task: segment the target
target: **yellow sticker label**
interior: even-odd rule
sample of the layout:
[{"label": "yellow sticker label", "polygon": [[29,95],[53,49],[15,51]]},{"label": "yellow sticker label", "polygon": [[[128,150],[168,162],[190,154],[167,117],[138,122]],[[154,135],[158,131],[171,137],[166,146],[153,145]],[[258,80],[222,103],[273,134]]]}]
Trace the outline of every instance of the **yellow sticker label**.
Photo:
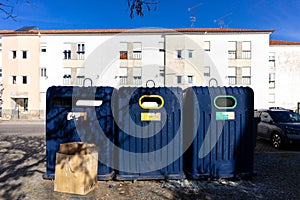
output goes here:
[{"label": "yellow sticker label", "polygon": [[161,113],[141,113],[141,121],[160,121],[161,119]]}]

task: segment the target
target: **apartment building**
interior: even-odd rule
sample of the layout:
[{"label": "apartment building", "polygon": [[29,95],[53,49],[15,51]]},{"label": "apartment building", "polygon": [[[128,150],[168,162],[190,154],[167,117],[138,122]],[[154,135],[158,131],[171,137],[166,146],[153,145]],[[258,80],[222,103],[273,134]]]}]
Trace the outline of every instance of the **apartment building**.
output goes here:
[{"label": "apartment building", "polygon": [[18,31],[0,31],[2,43],[3,89],[3,118],[45,118],[45,113],[47,88],[53,85],[106,86],[118,87],[125,86],[146,86],[147,80],[152,80],[156,86],[178,86],[184,88],[195,85],[206,86],[248,86],[254,89],[255,95],[255,108],[265,108],[269,106],[269,62],[270,42],[269,37],[273,30],[249,30],[241,29],[207,28],[157,29],[146,29],[126,30],[122,29],[96,30],[38,30],[34,28],[25,28]]},{"label": "apartment building", "polygon": [[269,96],[268,100],[269,106],[274,107],[282,107],[291,109],[299,112],[300,102],[300,87],[299,89],[300,81],[300,42],[291,42],[283,41],[274,40],[270,41],[269,62]]}]

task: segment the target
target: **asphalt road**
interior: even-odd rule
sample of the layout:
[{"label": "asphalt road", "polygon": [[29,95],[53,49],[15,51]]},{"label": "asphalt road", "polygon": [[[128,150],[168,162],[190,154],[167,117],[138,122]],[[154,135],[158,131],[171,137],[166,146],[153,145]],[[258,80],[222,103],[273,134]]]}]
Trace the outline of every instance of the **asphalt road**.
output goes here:
[{"label": "asphalt road", "polygon": [[8,121],[4,120],[0,120],[0,135],[11,135],[37,136],[41,136],[45,135],[45,121],[43,120],[12,120]]}]

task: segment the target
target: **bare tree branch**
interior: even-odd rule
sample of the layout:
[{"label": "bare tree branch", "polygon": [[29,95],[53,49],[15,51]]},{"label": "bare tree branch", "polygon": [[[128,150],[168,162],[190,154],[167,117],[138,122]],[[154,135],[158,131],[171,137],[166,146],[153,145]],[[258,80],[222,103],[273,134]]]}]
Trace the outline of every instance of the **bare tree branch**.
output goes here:
[{"label": "bare tree branch", "polygon": [[[0,2],[0,13],[4,14],[5,15],[4,19],[11,19],[16,20],[14,19],[18,16],[14,14],[14,11],[15,5],[19,3],[19,0],[17,0],[13,1],[9,0],[4,1],[7,3]],[[25,2],[29,4],[30,2],[30,0],[25,0]]]},{"label": "bare tree branch", "polygon": [[135,14],[142,17],[144,16],[144,12],[143,10],[145,6],[148,11],[151,11],[152,7],[154,7],[154,11],[156,10],[157,6],[160,2],[155,0],[150,1],[144,0],[127,0],[129,9],[130,9],[130,18],[133,19]]}]

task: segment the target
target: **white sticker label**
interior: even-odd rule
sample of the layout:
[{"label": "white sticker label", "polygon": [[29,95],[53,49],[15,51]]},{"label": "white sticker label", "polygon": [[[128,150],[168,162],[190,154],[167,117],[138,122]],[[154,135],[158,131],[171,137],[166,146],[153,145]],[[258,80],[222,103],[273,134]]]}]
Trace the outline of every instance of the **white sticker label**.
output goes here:
[{"label": "white sticker label", "polygon": [[77,120],[81,117],[83,117],[84,121],[85,120],[87,119],[87,115],[86,112],[69,112],[67,116],[67,120],[75,120],[73,119]]}]

